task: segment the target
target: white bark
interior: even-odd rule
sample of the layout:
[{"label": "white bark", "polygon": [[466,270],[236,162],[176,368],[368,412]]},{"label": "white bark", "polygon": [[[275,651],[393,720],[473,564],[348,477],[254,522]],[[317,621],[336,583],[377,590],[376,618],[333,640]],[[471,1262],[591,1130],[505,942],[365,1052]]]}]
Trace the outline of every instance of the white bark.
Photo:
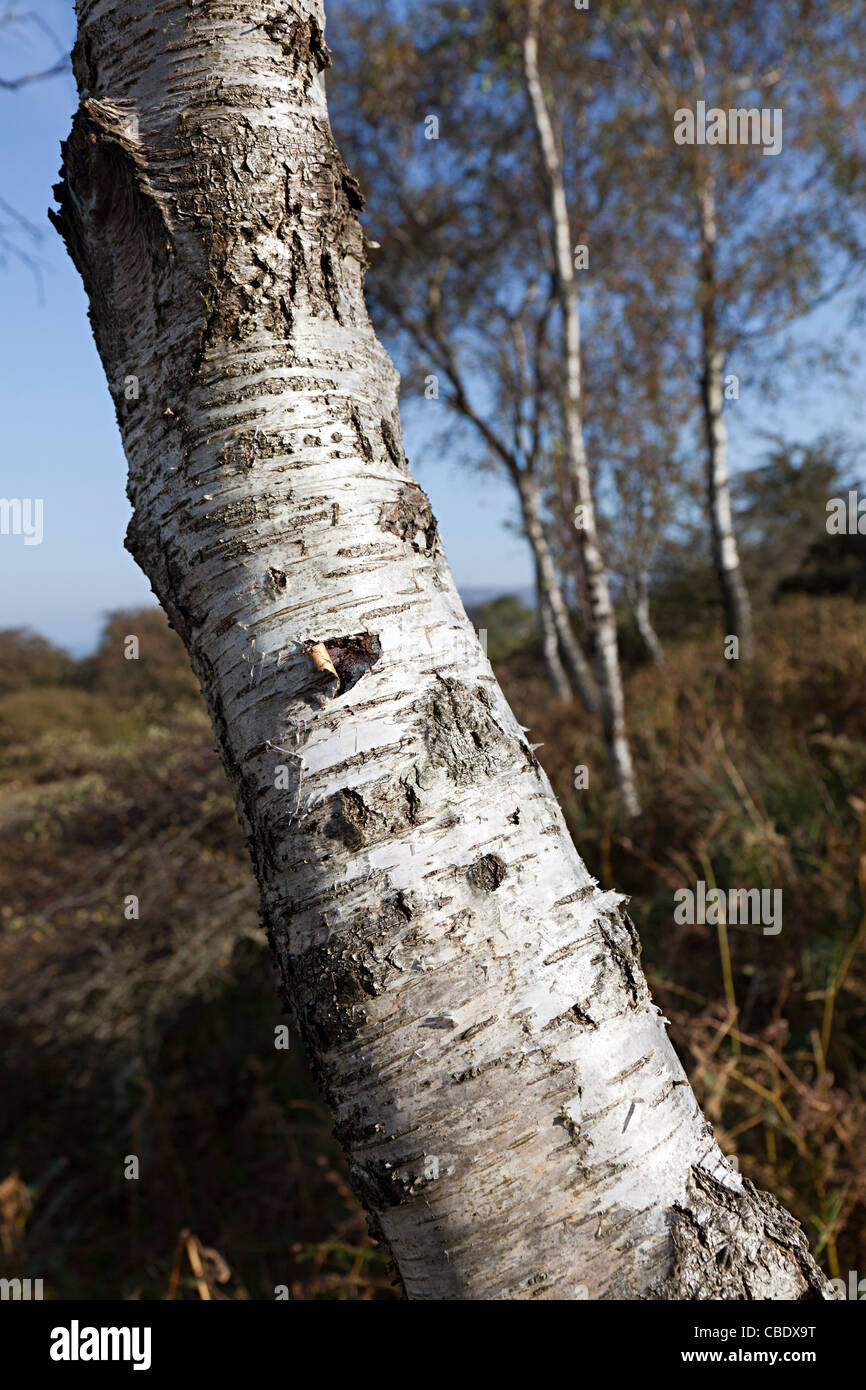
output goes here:
[{"label": "white bark", "polygon": [[618,653],[616,620],[600,544],[583,432],[580,323],[572,241],[562,165],[540,73],[538,53],[539,0],[530,0],[528,24],[523,44],[524,74],[534,118],[550,204],[555,265],[562,318],[565,384],[563,415],[568,469],[582,513],[578,536],[586,579],[588,613],[595,646],[596,667],[607,750],[613,777],[629,816],[640,814],[640,803],[626,727],[624,695]]},{"label": "white bark", "polygon": [[664,649],[652,622],[650,611],[650,600],[648,583],[645,575],[640,575],[629,589],[631,604],[636,626],[647,653],[654,664],[660,666],[665,664]]},{"label": "white bark", "polygon": [[723,413],[725,364],[718,334],[716,272],[717,235],[715,199],[711,175],[704,174],[699,189],[701,256],[701,309],[703,366],[701,389],[707,451],[707,482],[713,561],[722,593],[727,633],[739,637],[739,659],[749,660],[753,654],[751,606],[743,574],[733,525],[727,455],[727,431]]},{"label": "white bark", "polygon": [[[412,1299],[639,1298],[825,1297],[827,1289],[793,1220],[736,1174],[718,1151],[643,983],[635,934],[615,893],[600,891],[579,859],[547,782],[473,638],[442,554],[428,501],[410,478],[400,442],[395,370],[374,337],[363,302],[357,191],[330,137],[321,71],[326,59],[319,0],[289,0],[280,19],[256,0],[166,1],[156,14],[133,0],[80,0],[75,68],[82,99],[65,152],[58,223],[87,285],[95,334],[121,421],[134,514],[127,539],[186,644],[201,679],[256,868],[269,938],[359,1191]],[[124,399],[126,376],[140,378],[139,400]]]},{"label": "white bark", "polygon": [[[566,698],[571,692],[570,677],[579,693],[586,709],[594,714],[599,708],[599,689],[572,628],[567,606],[558,578],[552,552],[544,529],[537,477],[523,469],[515,468],[511,473],[520,498],[524,529],[533,554],[536,570],[536,583],[541,621],[545,661],[557,692]],[[563,667],[560,650],[568,673]]]},{"label": "white bark", "polygon": [[557,698],[564,700],[573,698],[573,691],[560,655],[556,624],[548,595],[537,577],[536,588],[539,621],[542,640],[542,654],[547,672]]}]

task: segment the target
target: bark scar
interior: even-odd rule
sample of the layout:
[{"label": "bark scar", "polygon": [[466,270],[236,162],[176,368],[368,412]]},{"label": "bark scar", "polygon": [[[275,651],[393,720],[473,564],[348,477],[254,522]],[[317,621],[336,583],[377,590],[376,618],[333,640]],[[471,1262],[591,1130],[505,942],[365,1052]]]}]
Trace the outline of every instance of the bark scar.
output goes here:
[{"label": "bark scar", "polygon": [[378,635],[364,632],[360,634],[330,638],[308,645],[307,652],[317,671],[334,677],[337,682],[333,694],[344,693],[353,687],[380,659],[382,648]]}]

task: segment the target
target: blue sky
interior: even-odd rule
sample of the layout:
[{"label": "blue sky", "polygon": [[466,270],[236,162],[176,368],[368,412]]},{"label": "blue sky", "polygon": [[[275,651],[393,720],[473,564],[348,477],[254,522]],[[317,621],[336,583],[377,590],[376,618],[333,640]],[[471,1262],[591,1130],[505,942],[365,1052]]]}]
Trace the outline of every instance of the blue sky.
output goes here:
[{"label": "blue sky", "polygon": [[[60,162],[59,141],[67,135],[76,101],[73,78],[67,74],[11,92],[0,91],[0,197],[43,231],[38,244],[21,235],[16,242],[41,260],[40,278],[12,256],[0,270],[3,331],[0,335],[0,497],[44,498],[44,538],[41,545],[25,546],[22,536],[0,535],[0,627],[30,627],[80,654],[93,646],[106,611],[153,602],[148,583],[122,547],[130,510],[125,495],[125,463],[112,407],[90,331],[82,285],[46,215]],[[527,546],[504,523],[517,515],[508,486],[494,475],[462,470],[445,460],[424,460],[424,411],[409,411],[404,419],[406,448],[416,475],[431,497],[454,574],[464,593],[511,592],[532,588],[532,568]],[[838,422],[863,430],[863,373],[844,396],[836,389],[830,403],[817,387],[780,412],[767,412],[745,400],[732,428],[732,443],[742,459],[757,457],[754,428],[783,427],[802,441]],[[8,77],[50,64],[58,54],[47,38],[18,43],[0,31],[0,76]],[[71,45],[75,26],[68,0],[40,0],[40,12],[66,45]]]},{"label": "blue sky", "polygon": [[[11,92],[0,91],[0,197],[44,231],[39,244],[17,236],[17,244],[41,258],[41,286],[27,267],[11,257],[0,270],[0,303],[4,328],[0,335],[0,496],[44,498],[44,538],[41,545],[25,546],[22,536],[0,535],[0,628],[27,626],[80,653],[93,646],[106,611],[154,601],[147,581],[122,546],[130,510],[125,494],[126,467],[113,410],[88,323],[86,300],[79,277],[46,216],[60,162],[59,142],[68,134],[76,101],[73,78],[67,74]],[[419,480],[430,494],[457,582],[466,589],[514,590],[532,585],[532,569],[526,544],[502,525],[514,512],[508,487],[493,476],[465,473],[454,466],[419,463],[423,440],[409,427],[405,442]],[[8,78],[53,62],[56,53],[48,41],[14,43],[0,32],[0,75]],[[69,45],[75,35],[71,6],[62,0],[41,0],[41,12]]]}]

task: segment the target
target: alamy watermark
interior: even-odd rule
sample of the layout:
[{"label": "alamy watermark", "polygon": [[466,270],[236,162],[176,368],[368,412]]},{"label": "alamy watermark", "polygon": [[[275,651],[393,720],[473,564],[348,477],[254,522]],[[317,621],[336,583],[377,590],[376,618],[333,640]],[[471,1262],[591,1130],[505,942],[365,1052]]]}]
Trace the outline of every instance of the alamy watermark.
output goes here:
[{"label": "alamy watermark", "polygon": [[832,1278],[829,1281],[834,1290],[835,1298],[839,1300],[861,1301],[866,1299],[866,1278],[860,1278],[857,1271],[848,1271],[848,1277],[847,1282],[840,1277]]},{"label": "alamy watermark", "polygon": [[0,1301],[41,1301],[43,1297],[43,1279],[37,1279],[1,1278],[0,1283]]},{"label": "alamy watermark", "polygon": [[684,888],[676,890],[674,897],[677,905],[674,912],[674,921],[678,924],[704,924],[717,925],[721,923],[763,925],[763,935],[777,936],[782,930],[782,889],[731,889],[726,892],[717,888],[707,889],[706,883],[700,879],[694,889]]},{"label": "alamy watermark", "polygon": [[43,498],[0,498],[0,535],[24,536],[24,545],[40,545],[43,539]]},{"label": "alamy watermark", "polygon": [[848,491],[847,498],[830,498],[826,505],[827,516],[826,529],[829,535],[847,534],[852,535],[866,535],[866,497],[861,498],[856,489]]},{"label": "alamy watermark", "polygon": [[708,108],[705,100],[698,100],[695,109],[681,108],[674,113],[674,141],[679,145],[759,145],[763,147],[763,156],[781,153],[783,133],[783,108]]},{"label": "alamy watermark", "polygon": [[83,1326],[74,1318],[68,1327],[60,1325],[52,1329],[49,1356],[54,1361],[123,1361],[132,1363],[133,1371],[150,1369],[152,1329],[148,1327],[134,1326],[109,1327]]}]

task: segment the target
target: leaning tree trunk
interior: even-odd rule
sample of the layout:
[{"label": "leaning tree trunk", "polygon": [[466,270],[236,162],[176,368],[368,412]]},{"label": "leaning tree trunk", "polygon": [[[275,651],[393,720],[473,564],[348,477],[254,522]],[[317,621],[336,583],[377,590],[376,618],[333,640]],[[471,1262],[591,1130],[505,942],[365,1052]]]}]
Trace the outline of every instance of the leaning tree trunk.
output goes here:
[{"label": "leaning tree trunk", "polygon": [[635,935],[616,894],[599,890],[578,858],[551,790],[474,639],[443,557],[427,498],[411,480],[401,446],[394,369],[372,332],[363,301],[359,193],[330,136],[321,72],[328,60],[319,0],[289,0],[276,20],[269,2],[169,0],[155,12],[137,0],[81,0],[74,64],[82,100],[65,151],[58,223],[82,275],[129,462],[130,545],[187,646],[205,693],[255,865],[271,944],[360,1195],[412,1299],[630,1297],[825,1297],[827,1287],[794,1220],[735,1173],[715,1145],[643,982]]},{"label": "leaning tree trunk", "polygon": [[598,534],[582,421],[581,346],[577,288],[563,170],[540,73],[538,57],[538,31],[541,7],[540,0],[530,0],[528,25],[523,50],[525,80],[537,133],[545,182],[550,200],[556,278],[562,318],[565,386],[563,412],[567,465],[581,511],[578,538],[586,579],[588,613],[593,635],[603,725],[611,771],[629,816],[640,814],[640,803],[626,727],[624,695],[619,661],[616,620]]},{"label": "leaning tree trunk", "polygon": [[[571,694],[570,677],[579,693],[586,709],[595,714],[600,704],[598,686],[572,628],[567,606],[558,578],[553,556],[544,527],[537,477],[525,470],[515,469],[514,480],[520,499],[524,530],[533,555],[536,571],[536,582],[545,662],[556,692],[565,698]],[[563,658],[568,671],[563,667]]]},{"label": "leaning tree trunk", "polygon": [[717,237],[715,200],[711,174],[704,173],[699,193],[701,257],[700,262],[700,299],[703,365],[701,387],[707,454],[707,487],[713,561],[722,595],[727,633],[738,638],[740,659],[749,660],[753,653],[751,603],[742,570],[733,524],[727,456],[727,430],[724,418],[724,354],[719,341],[716,274],[716,251]]},{"label": "leaning tree trunk", "polygon": [[649,658],[656,666],[663,666],[666,660],[663,647],[651,619],[649,587],[646,574],[641,574],[627,587],[637,630]]}]

